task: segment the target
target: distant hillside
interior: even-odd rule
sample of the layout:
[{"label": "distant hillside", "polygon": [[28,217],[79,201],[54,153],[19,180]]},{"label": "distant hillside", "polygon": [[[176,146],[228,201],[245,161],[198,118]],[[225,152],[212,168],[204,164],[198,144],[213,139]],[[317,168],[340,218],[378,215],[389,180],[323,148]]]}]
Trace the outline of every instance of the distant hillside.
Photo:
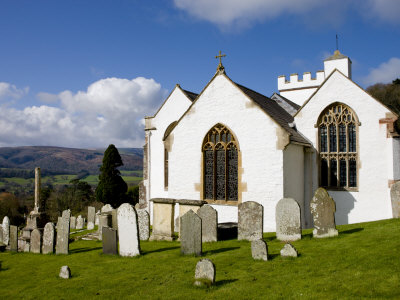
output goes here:
[{"label": "distant hillside", "polygon": [[[27,146],[25,147],[0,147],[0,168],[27,169],[32,170],[36,167],[40,167],[44,172],[64,174],[76,174],[84,170],[91,174],[97,174],[102,163],[103,155],[105,149],[96,149],[92,150],[44,146]],[[139,148],[122,148],[119,149],[124,165],[120,170],[142,170],[143,164],[143,151]]]}]

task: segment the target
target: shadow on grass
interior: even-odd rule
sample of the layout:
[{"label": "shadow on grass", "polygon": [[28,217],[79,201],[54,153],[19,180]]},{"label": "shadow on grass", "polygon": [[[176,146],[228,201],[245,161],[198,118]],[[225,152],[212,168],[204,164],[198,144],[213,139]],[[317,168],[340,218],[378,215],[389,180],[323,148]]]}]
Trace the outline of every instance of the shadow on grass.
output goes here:
[{"label": "shadow on grass", "polygon": [[215,282],[215,286],[218,287],[231,283],[238,281],[238,279],[229,279],[225,280],[220,280]]},{"label": "shadow on grass", "polygon": [[280,257],[280,254],[268,254],[268,260],[273,260],[277,258],[278,257]]},{"label": "shadow on grass", "polygon": [[204,255],[205,254],[215,254],[219,253],[233,250],[240,249],[240,247],[229,247],[227,248],[223,248],[212,250],[205,251]]},{"label": "shadow on grass", "polygon": [[339,234],[349,234],[362,231],[365,229],[363,228],[355,228],[353,229],[346,230],[344,231],[340,231]]},{"label": "shadow on grass", "polygon": [[102,249],[102,247],[97,247],[93,248],[87,247],[85,248],[79,248],[71,250],[69,250],[69,253],[79,253],[93,251]]},{"label": "shadow on grass", "polygon": [[170,247],[162,248],[150,251],[146,251],[141,254],[145,255],[147,254],[161,252],[171,250],[177,249],[181,248],[178,246],[174,246],[176,247]]}]

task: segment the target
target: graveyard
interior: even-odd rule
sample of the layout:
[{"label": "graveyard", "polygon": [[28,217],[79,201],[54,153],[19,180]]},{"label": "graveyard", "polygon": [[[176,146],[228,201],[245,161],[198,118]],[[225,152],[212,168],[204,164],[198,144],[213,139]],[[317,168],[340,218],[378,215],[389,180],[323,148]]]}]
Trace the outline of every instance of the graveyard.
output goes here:
[{"label": "graveyard", "polygon": [[[269,261],[253,260],[251,253],[251,242],[236,239],[214,242],[203,242],[202,257],[180,254],[180,241],[140,241],[141,255],[133,257],[103,254],[101,241],[91,241],[79,239],[89,232],[97,232],[97,226],[92,230],[71,230],[69,250],[69,255],[0,252],[0,285],[2,298],[17,298],[32,299],[46,296],[47,299],[70,299],[80,297],[95,297],[116,299],[121,297],[150,299],[213,298],[247,299],[264,298],[322,298],[326,299],[347,298],[400,298],[400,261],[397,256],[400,245],[400,219],[393,219],[375,222],[337,226],[339,234],[335,237],[322,239],[312,238],[312,229],[302,230],[302,239],[292,242],[299,253],[298,258],[284,258],[279,255],[284,243],[276,239],[275,233],[263,233],[263,239],[268,245]],[[202,258],[209,258],[216,267],[216,283],[210,287],[197,287],[193,285],[196,263]],[[60,268],[67,264],[71,270],[72,277],[67,280],[58,277]]]}]

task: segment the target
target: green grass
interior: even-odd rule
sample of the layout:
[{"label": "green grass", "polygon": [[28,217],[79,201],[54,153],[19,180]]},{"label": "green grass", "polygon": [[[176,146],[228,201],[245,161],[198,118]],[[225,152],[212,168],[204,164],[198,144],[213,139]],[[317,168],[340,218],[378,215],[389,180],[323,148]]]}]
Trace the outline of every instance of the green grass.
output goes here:
[{"label": "green grass", "polygon": [[[292,243],[301,255],[297,258],[283,258],[278,254],[283,244],[275,239],[275,233],[265,233],[264,238],[268,244],[270,261],[253,261],[249,242],[232,240],[213,243],[203,243],[203,257],[211,259],[216,267],[216,284],[210,288],[193,287],[195,265],[200,258],[192,256],[180,256],[180,242],[141,242],[142,256],[134,258],[103,255],[100,241],[75,241],[70,244],[70,255],[44,255],[25,253],[0,253],[1,268],[0,273],[0,284],[1,298],[8,299],[24,298],[29,299],[90,299],[94,298],[111,299],[295,299],[321,299],[400,298],[400,219],[340,226],[338,226],[340,236],[327,239],[312,239],[311,230],[303,230],[303,239]],[[64,265],[71,267],[72,277],[69,281],[58,278],[59,269]]]}]

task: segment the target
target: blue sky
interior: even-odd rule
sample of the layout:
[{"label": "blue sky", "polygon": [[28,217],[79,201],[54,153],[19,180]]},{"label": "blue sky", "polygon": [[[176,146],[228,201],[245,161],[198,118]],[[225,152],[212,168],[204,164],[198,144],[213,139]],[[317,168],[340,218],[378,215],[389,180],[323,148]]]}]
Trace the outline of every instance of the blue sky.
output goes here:
[{"label": "blue sky", "polygon": [[228,76],[233,80],[268,96],[277,90],[277,76],[309,71],[313,74],[323,68],[323,59],[334,52],[336,47],[335,34],[339,34],[339,50],[353,60],[353,80],[363,87],[379,82],[389,82],[400,75],[400,0],[347,0],[337,1],[305,0],[301,1],[287,0],[186,0],[142,1],[130,0],[108,1],[97,0],[55,1],[27,1],[3,0],[0,5],[0,146],[49,145],[84,148],[105,147],[112,142],[118,147],[142,147],[144,137],[142,120],[145,115],[152,115],[177,82],[192,92],[200,92],[214,74],[218,63],[215,57],[220,50],[227,55],[223,60]]}]

